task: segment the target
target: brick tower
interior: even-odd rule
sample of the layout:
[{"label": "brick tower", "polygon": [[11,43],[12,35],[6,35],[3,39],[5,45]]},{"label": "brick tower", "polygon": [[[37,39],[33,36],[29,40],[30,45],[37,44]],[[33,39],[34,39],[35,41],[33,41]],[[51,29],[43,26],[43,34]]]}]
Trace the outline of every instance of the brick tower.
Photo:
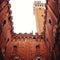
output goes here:
[{"label": "brick tower", "polygon": [[35,1],[34,4],[34,14],[36,18],[36,25],[38,34],[41,35],[42,34],[44,30],[44,26],[45,16],[45,4],[43,3],[40,2],[42,1]]}]

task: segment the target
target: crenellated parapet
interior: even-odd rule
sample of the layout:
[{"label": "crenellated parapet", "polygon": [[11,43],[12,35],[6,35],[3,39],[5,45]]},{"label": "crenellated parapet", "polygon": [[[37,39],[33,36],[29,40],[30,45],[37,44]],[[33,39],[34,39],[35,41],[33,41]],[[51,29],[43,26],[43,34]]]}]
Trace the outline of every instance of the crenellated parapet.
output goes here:
[{"label": "crenellated parapet", "polygon": [[33,5],[34,8],[45,8],[45,4],[43,3],[40,2],[42,1],[35,1]]},{"label": "crenellated parapet", "polygon": [[1,0],[0,3],[0,41],[1,45],[0,43],[0,48],[3,47],[1,48],[5,47],[6,42],[9,40],[11,40],[11,33],[13,29],[13,25],[11,13],[12,13],[10,9],[11,7],[10,2],[9,4],[9,0]]},{"label": "crenellated parapet", "polygon": [[[12,59],[16,59],[17,56],[17,59],[24,59],[28,60],[29,59],[29,60],[34,59],[38,59],[39,56],[41,60],[42,58],[44,60],[45,59],[46,60],[48,57],[48,60],[50,59],[50,55],[49,50],[50,52],[49,48],[50,50],[49,45],[47,45],[44,39],[44,36],[43,35],[39,35],[37,32],[34,36],[33,33],[28,34],[26,33],[22,34],[22,33],[17,34],[15,32],[14,35],[11,41],[8,42],[6,46],[7,47],[6,51],[7,50],[5,58],[6,58],[6,60]],[[9,51],[8,52],[8,50],[9,50]],[[9,53],[9,54],[8,55],[8,53]],[[7,58],[7,56],[8,56],[8,57]],[[13,56],[13,57],[12,58],[12,56]],[[29,57],[30,57],[31,58],[29,58]]]},{"label": "crenellated parapet", "polygon": [[41,1],[34,1],[33,8],[33,9],[35,13],[35,9],[45,9],[45,3],[41,3]]},{"label": "crenellated parapet", "polygon": [[35,39],[36,40],[41,39],[39,40],[43,39],[44,41],[44,35],[39,35],[37,32],[34,36],[33,33],[28,34],[28,33],[21,34],[23,33],[15,34],[14,32],[13,37],[13,39],[17,39],[15,40],[20,39]]},{"label": "crenellated parapet", "polygon": [[[46,7],[45,4],[40,2],[41,1],[35,1],[33,5],[34,9],[34,13],[36,18],[37,32],[35,35],[33,33],[27,34],[29,33],[23,33],[25,34],[21,33],[17,34],[13,32],[13,28],[14,30],[12,19],[13,19],[12,15],[11,17],[12,11],[10,10],[11,6],[9,2],[9,0],[1,0],[0,3],[0,54],[4,59],[5,60],[58,60],[58,59],[60,60],[59,58],[60,44],[60,26],[58,10],[60,11],[59,9],[54,9],[59,7],[56,7],[58,6],[57,3],[58,4],[57,0],[47,0]],[[1,56],[0,57],[0,60],[1,60]],[[60,0],[59,0],[59,4],[60,2]],[[56,6],[55,5],[56,3]]]}]

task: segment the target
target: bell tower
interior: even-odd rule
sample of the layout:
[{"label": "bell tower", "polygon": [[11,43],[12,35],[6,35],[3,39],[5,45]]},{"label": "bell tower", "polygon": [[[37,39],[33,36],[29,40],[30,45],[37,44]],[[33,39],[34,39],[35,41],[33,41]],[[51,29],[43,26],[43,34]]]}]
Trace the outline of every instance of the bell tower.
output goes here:
[{"label": "bell tower", "polygon": [[44,26],[45,14],[45,4],[43,3],[40,2],[42,1],[35,1],[34,4],[34,13],[36,20],[36,22],[37,32],[40,36],[41,34],[44,30],[44,28],[43,30]]}]

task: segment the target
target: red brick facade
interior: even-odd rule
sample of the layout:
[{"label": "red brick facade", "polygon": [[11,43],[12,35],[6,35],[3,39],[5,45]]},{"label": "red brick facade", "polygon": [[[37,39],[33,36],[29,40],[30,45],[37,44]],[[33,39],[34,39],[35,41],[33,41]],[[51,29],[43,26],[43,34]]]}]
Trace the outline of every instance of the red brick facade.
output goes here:
[{"label": "red brick facade", "polygon": [[[58,6],[58,0],[47,0],[45,14],[45,18],[43,19],[45,19],[44,23],[44,27],[43,27],[44,29],[42,33],[41,34],[40,36],[37,32],[34,36],[33,33],[28,34],[26,33],[22,34],[22,33],[17,34],[13,32],[13,25],[11,13],[12,13],[10,9],[11,5],[9,4],[9,0],[1,0],[0,3],[0,60],[60,60],[60,50],[59,52],[60,48],[60,17],[59,19],[60,15],[59,10],[57,6]],[[39,27],[38,25],[37,27]]]}]

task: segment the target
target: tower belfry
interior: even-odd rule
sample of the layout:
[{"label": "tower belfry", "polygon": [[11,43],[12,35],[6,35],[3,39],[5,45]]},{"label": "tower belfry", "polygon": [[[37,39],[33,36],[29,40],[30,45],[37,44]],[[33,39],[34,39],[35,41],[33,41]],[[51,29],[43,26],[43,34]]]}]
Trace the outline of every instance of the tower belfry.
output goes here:
[{"label": "tower belfry", "polygon": [[42,1],[35,1],[33,5],[35,18],[36,18],[36,25],[38,34],[41,35],[41,34],[44,30],[44,28],[43,30],[44,26],[45,14],[45,4],[43,3],[40,2]]}]

